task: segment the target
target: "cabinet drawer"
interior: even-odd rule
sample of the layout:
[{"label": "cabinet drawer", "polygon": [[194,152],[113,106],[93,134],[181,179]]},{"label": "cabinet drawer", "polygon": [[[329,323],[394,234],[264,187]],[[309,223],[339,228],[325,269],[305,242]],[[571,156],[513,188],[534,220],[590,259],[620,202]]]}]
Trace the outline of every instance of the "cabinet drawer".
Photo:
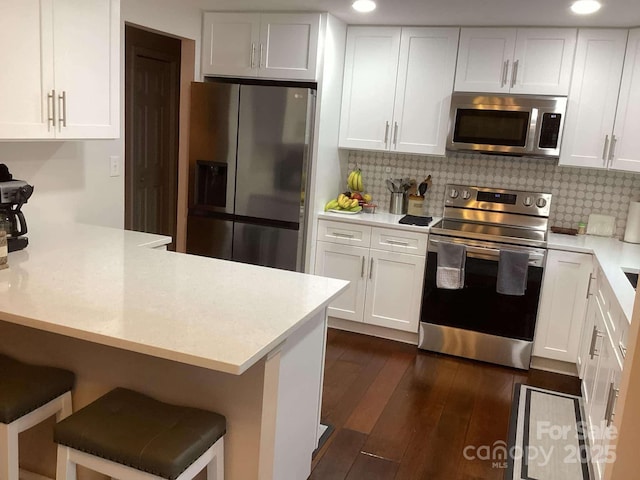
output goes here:
[{"label": "cabinet drawer", "polygon": [[427,240],[427,234],[407,231],[383,228],[377,228],[372,228],[371,248],[382,250],[397,252],[408,253],[417,255],[426,256]]},{"label": "cabinet drawer", "polygon": [[366,247],[369,247],[371,242],[371,227],[363,225],[323,220],[319,220],[319,225],[318,240],[334,243]]}]

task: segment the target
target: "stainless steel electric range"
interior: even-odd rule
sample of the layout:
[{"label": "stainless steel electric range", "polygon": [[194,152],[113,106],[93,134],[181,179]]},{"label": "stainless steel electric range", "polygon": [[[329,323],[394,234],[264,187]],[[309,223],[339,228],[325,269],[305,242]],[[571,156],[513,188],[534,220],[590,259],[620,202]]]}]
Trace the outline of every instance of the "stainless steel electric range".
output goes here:
[{"label": "stainless steel electric range", "polygon": [[[443,218],[430,229],[421,312],[419,348],[524,369],[529,368],[546,253],[546,245],[551,194],[523,191],[456,185],[447,185]],[[526,252],[529,256],[526,275],[526,288],[523,295],[503,295],[496,291],[500,250]],[[438,245],[444,243],[464,244],[466,251],[463,288],[452,290],[437,287],[436,276],[438,260]]]}]

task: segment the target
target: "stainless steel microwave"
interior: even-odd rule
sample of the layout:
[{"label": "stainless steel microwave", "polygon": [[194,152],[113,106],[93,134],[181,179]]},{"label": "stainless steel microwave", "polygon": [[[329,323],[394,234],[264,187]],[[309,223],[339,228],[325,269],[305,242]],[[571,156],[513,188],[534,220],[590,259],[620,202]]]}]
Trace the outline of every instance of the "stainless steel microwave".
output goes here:
[{"label": "stainless steel microwave", "polygon": [[447,145],[448,150],[469,151],[524,156],[558,157],[559,153],[567,101],[566,97],[534,96],[520,96],[473,93],[454,93],[452,99],[449,130]]}]

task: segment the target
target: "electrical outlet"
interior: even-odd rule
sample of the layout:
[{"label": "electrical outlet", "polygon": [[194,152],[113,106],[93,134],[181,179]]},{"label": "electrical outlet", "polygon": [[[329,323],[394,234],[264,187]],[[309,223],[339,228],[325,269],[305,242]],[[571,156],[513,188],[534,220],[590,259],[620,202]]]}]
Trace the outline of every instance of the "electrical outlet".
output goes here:
[{"label": "electrical outlet", "polygon": [[120,157],[118,156],[110,156],[110,176],[112,177],[116,177],[120,176]]}]

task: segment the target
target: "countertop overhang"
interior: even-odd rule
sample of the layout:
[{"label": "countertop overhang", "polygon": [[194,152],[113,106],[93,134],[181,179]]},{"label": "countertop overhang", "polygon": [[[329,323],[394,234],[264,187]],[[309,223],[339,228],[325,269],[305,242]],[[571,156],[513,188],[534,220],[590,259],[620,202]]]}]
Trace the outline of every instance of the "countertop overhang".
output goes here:
[{"label": "countertop overhang", "polygon": [[9,254],[9,269],[0,271],[0,320],[110,346],[237,375],[243,373],[281,343],[306,321],[323,309],[349,285],[346,281],[148,248],[168,243],[168,237],[87,225],[71,224],[67,225],[36,225],[29,232],[29,246],[24,250]]}]

